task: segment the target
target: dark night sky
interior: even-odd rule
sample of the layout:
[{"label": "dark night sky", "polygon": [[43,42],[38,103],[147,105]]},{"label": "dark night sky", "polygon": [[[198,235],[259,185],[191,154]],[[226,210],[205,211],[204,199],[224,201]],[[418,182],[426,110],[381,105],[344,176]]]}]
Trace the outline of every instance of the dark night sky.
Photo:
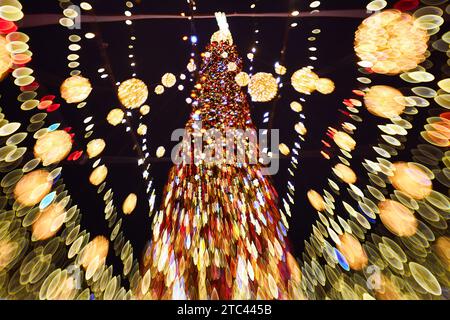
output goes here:
[{"label": "dark night sky", "polygon": [[[345,118],[338,110],[343,99],[352,97],[351,91],[358,88],[356,58],[353,49],[354,33],[362,18],[265,18],[235,17],[228,20],[240,54],[244,57],[253,45],[255,25],[260,31],[258,35],[259,44],[253,69],[257,72],[273,72],[273,65],[280,57],[286,26],[295,20],[299,26],[290,30],[287,40],[286,65],[288,72],[275,113],[273,127],[280,129],[282,141],[291,147],[296,140],[294,125],[298,117],[289,109],[289,103],[302,97],[289,85],[290,73],[310,64],[307,38],[313,29],[321,27],[322,31],[316,42],[318,60],[315,64],[318,75],[334,79],[337,91],[327,96],[315,93],[303,103],[308,133],[302,147],[296,179],[296,204],[292,211],[289,236],[298,258],[300,257],[304,240],[309,236],[311,226],[317,215],[307,201],[306,192],[312,188],[320,191],[327,186],[327,178],[331,176],[331,163],[319,155],[328,126],[337,127]],[[108,185],[114,190],[115,203],[119,208],[129,192],[136,192],[139,198],[138,208],[133,215],[124,218],[124,234],[132,242],[136,253],[141,252],[151,235],[151,224],[142,176],[136,162],[136,152],[130,135],[126,134],[123,126],[113,127],[107,124],[105,119],[108,112],[119,105],[111,79],[100,79],[97,70],[106,66],[99,47],[108,56],[114,77],[118,81],[126,80],[131,75],[127,57],[129,31],[124,22],[82,24],[81,33],[94,32],[98,35],[94,40],[84,40],[80,56],[82,74],[91,80],[95,90],[88,100],[88,107],[79,110],[59,99],[62,107],[48,117],[53,122],[60,122],[65,126],[71,126],[76,134],[77,150],[84,148],[83,119],[93,114],[96,123],[93,138],[104,138],[108,144],[103,158],[109,169]],[[137,39],[135,49],[138,76],[148,84],[151,92],[165,72],[178,74],[185,69],[191,50],[190,42],[181,41],[182,35],[190,35],[191,27],[190,21],[178,19],[151,19],[136,21],[133,25]],[[34,54],[31,66],[36,72],[37,79],[41,84],[40,95],[59,93],[59,86],[68,74],[67,61],[68,30],[58,25],[23,29],[31,38],[30,45]],[[180,92],[173,87],[160,97],[152,94],[148,102],[152,109],[145,121],[149,128],[148,138],[151,156],[161,144],[169,152],[174,143],[169,140],[173,130],[184,126],[191,108],[184,101],[189,91]],[[102,234],[109,236],[110,232],[104,219],[102,198],[88,182],[92,161],[74,163],[64,162],[63,178],[74,200],[82,210],[84,227],[93,235]],[[197,0],[198,14],[212,14],[219,10],[228,13],[258,12],[262,13],[289,12],[293,9],[305,9],[308,1],[258,0],[256,10],[250,10],[251,0]],[[367,119],[356,135],[359,147],[354,154],[353,165],[373,153],[370,148],[376,141],[376,120],[365,112],[361,116]],[[152,1],[143,0],[135,7],[134,14],[178,14],[189,11],[185,0]],[[29,115],[18,111],[17,92],[8,80],[1,83],[2,103],[10,120],[28,121]],[[61,13],[57,0],[23,1],[25,14]],[[320,11],[355,9],[364,10],[368,1],[356,0],[324,0]],[[154,159],[150,172],[160,197],[171,163]],[[217,27],[214,19],[199,19],[194,21],[201,51]],[[92,0],[97,15],[123,15],[124,1]],[[282,159],[280,173],[273,178],[280,196],[286,193],[289,159]],[[273,108],[273,102],[252,105],[253,119],[258,127],[263,127],[263,114]],[[401,88],[403,84],[391,79],[391,84]]]}]

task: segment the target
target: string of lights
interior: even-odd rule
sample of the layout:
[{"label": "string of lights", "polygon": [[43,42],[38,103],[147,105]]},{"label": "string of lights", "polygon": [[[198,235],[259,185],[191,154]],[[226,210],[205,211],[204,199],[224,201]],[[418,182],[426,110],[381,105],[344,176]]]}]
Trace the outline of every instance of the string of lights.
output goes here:
[{"label": "string of lights", "polygon": [[[122,274],[130,279],[132,275],[136,276],[139,268],[138,261],[133,258],[133,251],[131,247],[130,242],[126,240],[121,230],[122,219],[117,220],[118,215],[113,198],[114,192],[110,188],[105,194],[103,198],[105,205],[105,219],[111,229],[111,233],[110,238],[113,242],[116,255],[121,258],[123,265],[123,270]],[[106,146],[106,141],[100,138],[92,140],[87,144],[87,152],[88,156],[93,162],[92,167],[94,170],[89,178],[92,185],[99,186],[98,193],[101,194],[107,187],[106,181],[107,171],[107,167],[102,162],[102,158],[95,159],[103,152]],[[78,16],[74,14],[76,8],[70,3],[65,2],[60,4],[63,9],[63,14],[74,23]],[[130,196],[123,202],[122,211],[126,214],[130,214],[136,205],[137,199],[130,200]],[[112,82],[114,82],[114,77],[110,67],[106,68],[102,67],[97,70],[102,80],[110,77]],[[76,41],[77,45],[77,51],[81,49],[82,43],[82,37],[72,31],[69,39],[71,42]],[[102,42],[100,31],[96,29],[96,33],[89,32],[85,34],[85,39],[94,39],[97,34]],[[94,124],[88,124],[85,129],[88,133],[84,138],[89,138],[93,133]],[[87,3],[83,3],[80,7],[87,11],[94,12],[93,6]],[[86,123],[95,122],[94,116],[90,115],[82,122]],[[62,25],[69,28],[74,25],[67,20],[62,20]],[[96,272],[100,273],[105,272],[107,266],[104,263]],[[82,73],[78,70],[72,70],[71,75],[76,76]],[[69,67],[80,67],[79,63],[74,64],[69,64]],[[119,277],[114,280],[120,285]],[[69,44],[69,51],[73,45]],[[71,60],[75,61],[75,57],[71,57]],[[105,64],[109,67],[109,62]],[[111,278],[113,273],[111,268]],[[126,290],[122,287],[121,290]],[[86,102],[83,106],[85,108]]]}]

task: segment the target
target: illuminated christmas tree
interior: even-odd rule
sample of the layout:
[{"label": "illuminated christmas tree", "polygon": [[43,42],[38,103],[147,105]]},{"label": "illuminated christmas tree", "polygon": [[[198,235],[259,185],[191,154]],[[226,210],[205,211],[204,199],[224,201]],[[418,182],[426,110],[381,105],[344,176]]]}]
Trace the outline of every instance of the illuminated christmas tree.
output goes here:
[{"label": "illuminated christmas tree", "polygon": [[[151,275],[150,290],[145,298],[160,299],[296,299],[301,297],[300,282],[300,271],[296,261],[290,253],[286,240],[287,230],[285,216],[278,209],[278,196],[269,179],[262,173],[263,165],[246,161],[229,164],[225,161],[209,162],[191,150],[187,157],[194,160],[191,164],[184,162],[176,165],[170,170],[168,183],[165,188],[161,210],[155,215],[153,225],[153,238],[144,255],[142,273]],[[202,57],[202,65],[199,71],[196,87],[192,94],[194,108],[185,129],[190,135],[201,134],[210,129],[215,129],[223,135],[230,129],[253,129],[247,97],[234,78],[242,71],[242,61],[239,57],[224,16],[219,14],[218,19],[220,30],[214,34]],[[209,147],[223,144],[222,140],[208,141]],[[246,160],[252,156],[246,149]],[[244,139],[248,147],[249,140]]]}]

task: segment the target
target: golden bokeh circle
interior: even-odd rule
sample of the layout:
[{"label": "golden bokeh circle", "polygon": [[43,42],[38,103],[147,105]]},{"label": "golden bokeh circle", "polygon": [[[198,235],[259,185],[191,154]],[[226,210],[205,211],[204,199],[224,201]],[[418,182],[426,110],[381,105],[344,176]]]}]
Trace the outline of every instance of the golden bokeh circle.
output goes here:
[{"label": "golden bokeh circle", "polygon": [[118,89],[118,97],[123,106],[129,109],[133,109],[138,108],[143,105],[146,101],[148,97],[148,89],[145,83],[141,80],[134,78],[132,78],[121,83]]}]

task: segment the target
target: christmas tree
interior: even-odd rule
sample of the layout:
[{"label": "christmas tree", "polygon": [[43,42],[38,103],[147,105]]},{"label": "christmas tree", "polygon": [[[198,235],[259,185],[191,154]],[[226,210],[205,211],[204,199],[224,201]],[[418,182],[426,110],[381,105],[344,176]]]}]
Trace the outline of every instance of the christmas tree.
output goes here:
[{"label": "christmas tree", "polygon": [[[300,270],[287,245],[285,219],[282,212],[278,210],[278,196],[268,177],[263,175],[261,164],[247,161],[254,155],[246,149],[246,161],[231,163],[224,160],[212,162],[196,156],[191,148],[188,156],[194,163],[183,162],[174,166],[169,173],[169,181],[165,187],[162,206],[154,218],[152,240],[144,255],[142,272],[151,274],[150,290],[145,298],[157,299],[300,299]],[[231,129],[253,129],[247,97],[235,80],[236,75],[242,71],[243,64],[234,45],[224,15],[218,14],[219,29],[202,55],[202,64],[193,94],[193,109],[185,131],[194,136],[213,129],[222,134]],[[219,139],[210,139],[207,143],[217,154],[225,143]],[[248,148],[250,139],[244,139]]]}]

